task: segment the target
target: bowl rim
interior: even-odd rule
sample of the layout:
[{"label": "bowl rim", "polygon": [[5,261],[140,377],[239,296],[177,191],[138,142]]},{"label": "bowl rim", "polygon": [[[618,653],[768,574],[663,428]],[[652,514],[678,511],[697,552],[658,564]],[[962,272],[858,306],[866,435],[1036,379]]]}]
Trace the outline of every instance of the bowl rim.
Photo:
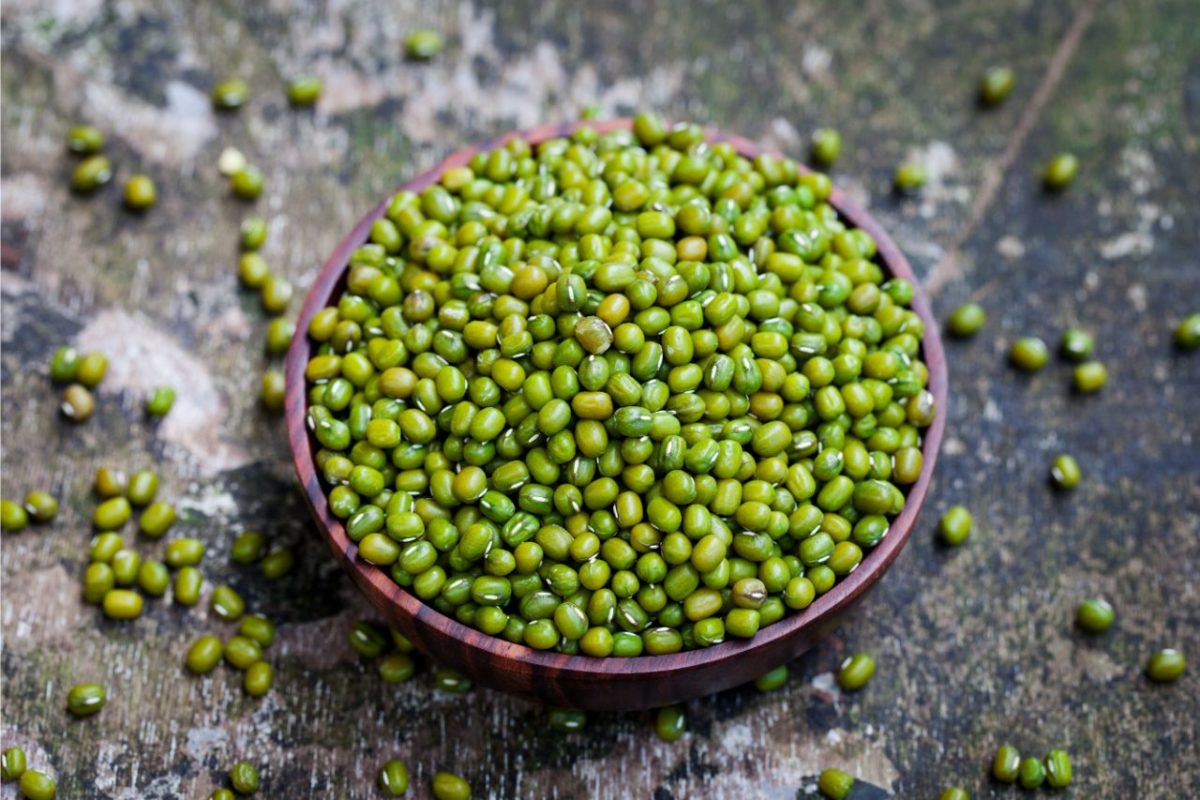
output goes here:
[{"label": "bowl rim", "polygon": [[[683,670],[733,661],[756,649],[819,627],[877,582],[894,561],[910,537],[930,486],[946,424],[948,375],[943,347],[930,303],[906,258],[882,226],[835,185],[827,201],[846,221],[870,233],[877,245],[876,260],[891,276],[908,279],[915,289],[911,306],[926,324],[921,346],[929,375],[927,389],[933,394],[938,412],[922,439],[923,466],[918,480],[908,489],[904,510],[893,520],[884,539],[867,553],[858,567],[800,612],[790,612],[749,639],[730,639],[714,646],[671,654],[604,658],[537,650],[480,631],[442,613],[392,581],[386,570],[356,558],[358,545],[350,540],[341,521],[332,515],[314,460],[313,440],[305,423],[307,392],[304,371],[313,346],[306,333],[312,317],[328,305],[345,280],[350,252],[366,241],[372,223],[385,215],[391,194],[359,220],[335,247],[308,291],[286,357],[285,414],[295,469],[314,519],[334,555],[377,608],[384,602],[417,626],[429,625],[487,658],[518,663],[551,676],[566,673],[585,678],[665,676]],[[534,145],[551,138],[568,136],[580,126],[592,126],[598,133],[632,129],[632,118],[616,118],[602,121],[583,120],[513,131],[453,152],[430,169],[403,183],[396,191],[420,191],[436,182],[446,169],[466,165],[477,152],[494,149],[517,137]],[[705,127],[705,139],[710,143],[727,142],[746,158],[775,153],[743,137]],[[798,162],[801,172],[812,171]]]}]

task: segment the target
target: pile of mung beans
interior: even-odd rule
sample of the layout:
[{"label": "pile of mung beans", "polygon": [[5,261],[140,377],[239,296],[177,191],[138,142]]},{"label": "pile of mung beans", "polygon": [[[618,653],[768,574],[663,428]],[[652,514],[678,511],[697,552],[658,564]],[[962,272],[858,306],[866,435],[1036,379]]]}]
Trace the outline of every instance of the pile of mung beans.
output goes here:
[{"label": "pile of mung beans", "polygon": [[539,649],[596,656],[662,654],[748,637],[835,586],[884,536],[922,468],[921,433],[937,413],[919,347],[925,323],[910,307],[914,287],[883,272],[870,234],[846,224],[829,204],[830,180],[777,156],[742,157],[727,143],[707,143],[700,127],[640,115],[630,131],[599,133],[588,127],[532,147],[519,138],[447,171],[426,190],[398,192],[350,260],[345,292],[312,319],[307,418],[332,509],[367,560],[434,607],[479,630]]}]

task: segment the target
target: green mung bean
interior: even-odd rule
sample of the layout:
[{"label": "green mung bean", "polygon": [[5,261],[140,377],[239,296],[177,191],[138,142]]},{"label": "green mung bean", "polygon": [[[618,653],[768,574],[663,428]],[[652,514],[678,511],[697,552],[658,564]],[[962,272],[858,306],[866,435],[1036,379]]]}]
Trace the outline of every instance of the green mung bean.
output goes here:
[{"label": "green mung bean", "polygon": [[106,596],[116,585],[115,573],[108,563],[92,562],[85,571],[83,581],[83,597],[85,602],[93,604],[100,604]]},{"label": "green mung bean", "polygon": [[1046,771],[1041,761],[1034,757],[1026,757],[1021,759],[1018,771],[1018,781],[1023,789],[1035,789],[1042,785],[1046,778]]},{"label": "green mung bean", "polygon": [[1067,787],[1072,781],[1072,765],[1068,754],[1063,749],[1050,750],[1045,759],[1045,779],[1048,786],[1057,789]]},{"label": "green mung bean", "polygon": [[77,362],[74,379],[79,383],[90,389],[95,388],[103,379],[107,371],[108,359],[104,354],[97,351],[90,351],[82,354]]},{"label": "green mung bean", "polygon": [[170,574],[165,564],[156,560],[145,560],[140,565],[137,576],[138,587],[146,594],[153,597],[162,597],[170,586]]},{"label": "green mung bean", "polygon": [[818,779],[818,790],[822,796],[831,800],[845,800],[851,792],[855,782],[854,776],[840,769],[829,768],[822,771]]},{"label": "green mung bean", "polygon": [[819,128],[813,134],[811,144],[811,154],[814,161],[819,164],[830,167],[837,159],[840,154],[842,146],[842,137],[837,130],[830,128]]},{"label": "green mung bean", "polygon": [[248,98],[249,88],[245,81],[238,79],[228,79],[216,83],[211,89],[211,98],[214,106],[220,110],[234,110],[242,106]]},{"label": "green mung bean", "polygon": [[1194,350],[1200,347],[1200,312],[1185,317],[1176,327],[1174,333],[1174,341],[1177,347],[1184,350]]},{"label": "green mung bean", "polygon": [[285,547],[272,549],[260,562],[260,569],[264,577],[270,580],[274,580],[282,577],[292,570],[294,562],[294,555],[292,549]]},{"label": "green mung bean", "polygon": [[393,759],[386,762],[381,769],[378,781],[380,789],[388,796],[395,797],[403,796],[408,790],[410,781],[408,769],[402,761]]},{"label": "green mung bean", "polygon": [[274,672],[270,663],[260,660],[251,664],[246,668],[243,678],[243,689],[249,695],[255,697],[264,696],[272,687],[274,679]]},{"label": "green mung bean", "polygon": [[157,203],[157,187],[150,176],[139,174],[134,174],[128,179],[124,188],[123,199],[127,208],[138,212],[146,210]]},{"label": "green mung bean", "polygon": [[199,601],[203,585],[203,576],[195,566],[184,565],[176,574],[173,587],[173,598],[175,602],[185,606],[193,606]]},{"label": "green mung bean", "polygon": [[960,338],[968,338],[978,333],[985,326],[987,319],[986,311],[977,303],[966,303],[956,308],[947,321],[947,329],[954,336]]},{"label": "green mung bean", "polygon": [[660,739],[671,742],[680,740],[687,731],[687,718],[686,713],[682,706],[674,705],[662,708],[656,713],[655,726],[655,731]]},{"label": "green mung bean", "polygon": [[113,589],[104,594],[102,602],[103,611],[108,618],[123,620],[133,619],[141,615],[144,603],[142,596],[134,591],[126,589]]},{"label": "green mung bean", "polygon": [[73,153],[81,155],[93,155],[103,149],[105,142],[104,134],[95,127],[88,125],[75,125],[68,130],[67,141],[67,148]]},{"label": "green mung bean", "polygon": [[138,470],[130,474],[126,497],[133,506],[147,506],[153,500],[159,485],[159,476],[151,470]]},{"label": "green mung bean", "polygon": [[389,653],[381,658],[377,666],[378,673],[384,682],[393,684],[404,682],[412,678],[416,671],[416,665],[412,658],[404,653]]},{"label": "green mung bean", "polygon": [[107,157],[99,155],[92,155],[80,162],[73,171],[71,181],[72,188],[78,193],[83,194],[93,193],[110,181],[113,174],[112,165]]},{"label": "green mung bean", "polygon": [[270,315],[279,315],[286,312],[294,292],[292,285],[286,278],[276,275],[268,275],[260,287],[260,300],[263,310]]},{"label": "green mung bean", "polygon": [[224,645],[224,657],[227,662],[236,669],[244,671],[255,663],[260,661],[262,656],[261,646],[255,641],[239,634],[230,638]]},{"label": "green mung bean", "polygon": [[1090,357],[1094,350],[1095,344],[1094,338],[1089,333],[1078,328],[1070,328],[1065,330],[1060,341],[1060,354],[1069,360],[1076,361],[1083,361]]},{"label": "green mung bean", "polygon": [[248,761],[242,761],[235,764],[229,771],[229,777],[231,785],[235,792],[240,795],[251,795],[257,792],[260,787],[260,778],[257,768]]},{"label": "green mung bean", "polygon": [[272,320],[268,327],[266,338],[266,351],[272,355],[279,355],[286,352],[290,344],[295,328],[294,324],[282,318],[277,318]]},{"label": "green mung bean", "polygon": [[856,691],[862,688],[869,682],[875,671],[875,659],[867,653],[858,653],[848,657],[842,662],[837,677],[838,682],[842,689],[849,691]]},{"label": "green mung bean", "polygon": [[121,549],[114,554],[110,563],[116,585],[127,587],[135,584],[143,560],[138,552],[128,549]]},{"label": "green mung bean", "polygon": [[939,521],[938,532],[943,542],[952,546],[960,544],[969,536],[973,525],[973,516],[967,508],[961,505],[954,505],[947,509]]},{"label": "green mung bean", "polygon": [[286,380],[282,371],[276,370],[266,370],[261,379],[260,400],[264,408],[273,412],[277,412],[283,408],[286,391]]},{"label": "green mung bean", "polygon": [[1149,660],[1146,669],[1147,677],[1156,682],[1172,682],[1181,677],[1186,670],[1186,660],[1182,652],[1172,648],[1165,648],[1154,653]]},{"label": "green mung bean", "polygon": [[894,173],[893,184],[896,191],[902,194],[909,194],[915,192],[925,185],[927,177],[924,167],[915,163],[906,163],[899,166]]},{"label": "green mung bean", "polygon": [[11,532],[19,532],[27,526],[29,519],[29,515],[25,508],[17,502],[7,499],[0,502],[0,529]]},{"label": "green mung bean", "polygon": [[108,467],[102,467],[97,469],[94,477],[93,488],[97,498],[106,499],[124,495],[127,489],[128,479],[125,473],[121,470]]},{"label": "green mung bean", "polygon": [[246,252],[239,257],[239,278],[245,288],[260,289],[266,281],[270,274],[269,266],[264,258],[257,252]]},{"label": "green mung bean", "polygon": [[231,560],[239,564],[248,565],[257,562],[262,556],[266,548],[266,539],[261,533],[251,530],[246,530],[237,536],[231,546]]},{"label": "green mung bean", "polygon": [[98,684],[78,684],[70,689],[67,699],[67,707],[71,714],[82,717],[96,714],[104,707],[107,697],[106,689]]},{"label": "green mung bean", "polygon": [[230,177],[230,188],[233,195],[239,199],[251,201],[257,199],[261,194],[264,187],[264,177],[260,170],[252,166],[247,165],[233,173]]},{"label": "green mung bean", "polygon": [[1010,360],[1013,365],[1026,372],[1036,372],[1046,365],[1049,359],[1049,351],[1046,345],[1039,337],[1025,337],[1014,342],[1009,353]]},{"label": "green mung bean", "polygon": [[187,668],[195,674],[206,674],[215,668],[224,654],[224,646],[220,639],[214,635],[206,634],[195,641],[188,650],[185,661]]},{"label": "green mung bean", "polygon": [[1073,374],[1074,386],[1078,392],[1088,394],[1097,392],[1104,386],[1108,378],[1107,369],[1103,363],[1096,361],[1087,361],[1076,366]]},{"label": "green mung bean", "polygon": [[58,512],[59,506],[57,498],[47,492],[34,490],[26,494],[23,507],[32,521],[39,523],[45,523],[54,519]]},{"label": "green mung bean", "polygon": [[89,390],[81,384],[75,383],[68,386],[64,391],[60,408],[63,415],[74,422],[83,422],[91,417],[95,409],[95,399]]},{"label": "green mung bean", "polygon": [[181,537],[168,542],[165,551],[165,561],[171,568],[192,567],[198,565],[203,558],[207,548],[200,540],[190,537]]},{"label": "green mung bean", "polygon": [[1015,747],[1006,744],[998,748],[993,758],[992,775],[998,781],[1011,784],[1017,780],[1021,759],[1019,751]]},{"label": "green mung bean", "polygon": [[770,692],[778,689],[785,685],[789,676],[789,670],[786,663],[769,671],[758,677],[754,682],[755,688],[761,692]]},{"label": "green mung bean", "polygon": [[173,506],[163,501],[158,501],[152,503],[144,509],[139,518],[139,530],[145,535],[152,538],[161,538],[170,528],[176,520],[176,512]]},{"label": "green mung bean", "polygon": [[1101,598],[1091,598],[1084,601],[1077,607],[1076,616],[1076,624],[1085,631],[1092,633],[1101,633],[1111,627],[1115,620],[1115,613],[1110,603]]},{"label": "green mung bean", "polygon": [[221,584],[214,588],[210,600],[212,610],[220,618],[229,621],[237,621],[245,611],[245,603],[241,596],[233,588],[226,584]]},{"label": "green mung bean", "polygon": [[239,241],[241,249],[246,252],[251,252],[259,250],[265,242],[268,231],[267,222],[261,217],[253,216],[243,219],[239,231]]},{"label": "green mung bean", "polygon": [[167,386],[159,386],[154,389],[146,404],[146,413],[152,416],[159,417],[165,416],[169,412],[173,406],[176,398],[176,393],[173,387]]},{"label": "green mung bean", "polygon": [[1076,177],[1079,167],[1078,159],[1070,153],[1057,155],[1047,164],[1043,173],[1043,183],[1047,190],[1054,191],[1060,191],[1066,188]]},{"label": "green mung bean", "polygon": [[436,688],[447,693],[462,694],[471,690],[472,682],[459,672],[446,668],[438,668],[433,675]]},{"label": "green mung bean", "polygon": [[379,626],[369,621],[361,620],[354,623],[348,632],[348,641],[351,647],[360,655],[366,658],[375,658],[380,656],[388,646],[388,640],[386,632]]},{"label": "green mung bean", "polygon": [[546,720],[551,729],[561,733],[572,733],[582,731],[586,726],[587,718],[586,713],[578,709],[560,708],[551,708]]},{"label": "green mung bean", "polygon": [[471,787],[468,781],[459,776],[450,773],[438,771],[432,776],[431,789],[436,800],[469,800],[471,792]]},{"label": "green mung bean", "polygon": [[266,617],[259,614],[250,614],[241,618],[239,626],[239,634],[256,642],[263,647],[268,647],[274,642],[276,635],[276,627]]},{"label": "green mung bean", "polygon": [[304,77],[292,81],[288,84],[287,93],[289,101],[293,106],[300,107],[312,106],[317,102],[322,90],[322,85],[320,79],[313,77]]},{"label": "green mung bean", "polygon": [[985,106],[996,106],[1003,102],[1011,93],[1015,85],[1015,74],[1011,68],[1004,66],[997,66],[987,70],[982,78],[979,89],[979,99]]},{"label": "green mung bean", "polygon": [[425,61],[432,59],[440,53],[444,45],[443,37],[438,32],[426,29],[413,32],[405,39],[405,52],[409,59]]},{"label": "green mung bean", "polygon": [[118,529],[124,525],[130,517],[132,512],[129,500],[123,496],[117,496],[104,501],[95,508],[92,518],[94,527],[101,531]]},{"label": "green mung bean", "polygon": [[5,782],[18,780],[25,771],[27,762],[24,750],[19,747],[13,746],[4,749],[0,756],[0,778]]},{"label": "green mung bean", "polygon": [[56,794],[57,788],[56,781],[41,771],[27,769],[21,774],[18,785],[22,796],[28,800],[53,800]]},{"label": "green mung bean", "polygon": [[1058,489],[1071,489],[1078,485],[1082,477],[1081,470],[1075,458],[1068,454],[1060,454],[1053,460],[1050,471],[1051,480]]},{"label": "green mung bean", "polygon": [[59,383],[67,383],[75,380],[80,355],[75,348],[68,346],[63,346],[56,349],[51,359],[49,368],[51,379]]}]

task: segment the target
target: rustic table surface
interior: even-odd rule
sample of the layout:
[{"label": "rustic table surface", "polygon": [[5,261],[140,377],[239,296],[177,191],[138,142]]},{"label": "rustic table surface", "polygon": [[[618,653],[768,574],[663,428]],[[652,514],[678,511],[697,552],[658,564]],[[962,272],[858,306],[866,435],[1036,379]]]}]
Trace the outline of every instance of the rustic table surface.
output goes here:
[{"label": "rustic table surface", "polygon": [[[61,797],[205,798],[241,757],[261,765],[268,797],[374,797],[377,768],[393,756],[408,762],[418,798],[438,768],[467,775],[479,797],[805,798],[823,767],[843,767],[863,779],[853,797],[934,797],[945,785],[965,785],[973,797],[1012,796],[987,780],[992,751],[1005,740],[1033,754],[1064,746],[1075,760],[1074,797],[1193,797],[1200,788],[1200,675],[1157,687],[1142,677],[1149,652],[1175,645],[1200,662],[1200,357],[1172,350],[1171,327],[1200,304],[1200,8],[1193,0],[813,3],[433,2],[6,1],[3,20],[3,495],[48,488],[64,501],[54,524],[3,537],[3,746],[24,746],[31,764],[58,776]],[[646,107],[720,126],[800,156],[814,127],[835,125],[847,141],[835,176],[888,226],[925,281],[940,316],[970,297],[989,308],[989,327],[972,343],[948,343],[952,383],[947,440],[920,530],[885,579],[823,644],[793,664],[788,686],[765,696],[748,687],[688,703],[691,732],[677,744],[657,740],[648,715],[593,715],[584,734],[550,732],[545,710],[489,691],[440,694],[426,668],[409,684],[389,686],[345,644],[348,625],[369,613],[316,537],[294,483],[282,423],[256,404],[265,319],[235,278],[237,228],[248,207],[231,198],[215,163],[222,149],[236,145],[267,174],[267,190],[253,208],[271,221],[267,260],[303,288],[349,225],[390,189],[459,145],[517,127],[570,118],[595,102],[607,117]],[[187,645],[202,632],[230,633],[209,611],[153,600],[136,623],[111,623],[79,599],[93,504],[89,478],[99,465],[155,466],[182,516],[175,529],[206,541],[205,577],[234,584],[253,608],[280,622],[276,688],[264,699],[248,699],[232,669],[193,679],[180,665]],[[1006,345],[1023,333],[1055,340],[1069,323],[1094,331],[1112,379],[1099,396],[1075,397],[1063,362],[1027,378],[1005,366]],[[45,364],[61,343],[105,350],[112,361],[92,421],[77,427],[59,417]],[[119,180],[91,199],[71,196],[64,132],[78,120],[103,128]],[[228,561],[233,535],[248,527],[298,549],[297,569],[276,583]],[[1018,88],[1003,107],[983,113],[973,102],[978,75],[994,62],[1015,68]],[[1071,627],[1074,604],[1092,594],[1113,599],[1119,623],[1106,635],[1086,638]],[[953,502],[972,508],[977,528],[966,545],[948,552],[932,536],[938,514]],[[872,651],[880,668],[866,691],[842,695],[831,674],[847,651]],[[1081,176],[1064,196],[1044,196],[1035,170],[1059,150],[1079,154]],[[76,722],[64,712],[66,688],[86,680],[106,683],[111,699],[101,715]],[[137,170],[155,176],[161,201],[142,218],[120,208],[120,178]],[[213,81],[236,74],[250,82],[253,100],[236,115],[214,114],[206,94]],[[449,46],[432,64],[406,63],[399,42],[417,26],[445,31]],[[918,199],[897,200],[887,192],[892,169],[906,157],[925,164],[931,180]],[[282,82],[305,72],[322,76],[325,91],[314,111],[288,109]],[[1063,450],[1080,459],[1086,479],[1062,497],[1045,484],[1049,461]],[[147,389],[164,382],[180,389],[175,411],[155,425],[140,412]]]}]

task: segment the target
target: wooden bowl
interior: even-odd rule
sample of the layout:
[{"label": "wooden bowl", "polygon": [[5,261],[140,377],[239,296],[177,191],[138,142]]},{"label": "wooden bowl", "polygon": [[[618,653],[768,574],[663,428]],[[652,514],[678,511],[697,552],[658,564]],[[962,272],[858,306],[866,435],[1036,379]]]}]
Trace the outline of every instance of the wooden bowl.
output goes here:
[{"label": "wooden bowl", "polygon": [[[315,468],[313,442],[305,424],[306,390],[304,371],[313,346],[305,333],[312,316],[335,301],[344,287],[349,253],[367,240],[370,224],[385,214],[387,199],[370,211],[337,246],[308,292],[286,360],[286,421],[297,474],[317,525],[333,553],[384,620],[439,663],[458,670],[477,683],[548,704],[598,710],[631,710],[658,707],[743,684],[804,652],[830,630],[849,605],[880,579],[910,536],[929,486],[944,431],[947,402],[947,371],[937,323],[907,260],[879,224],[835,187],[829,200],[843,218],[874,236],[881,265],[894,276],[906,278],[914,284],[913,308],[926,323],[922,348],[939,414],[923,438],[923,470],[917,482],[909,488],[906,505],[881,543],[868,552],[858,568],[806,608],[762,629],[755,637],[676,654],[630,658],[602,658],[537,651],[473,629],[434,609],[394,583],[386,571],[356,558],[357,545],[349,539],[341,521],[330,513],[326,493]],[[434,168],[400,187],[417,192],[436,182],[443,170],[467,164],[476,152],[497,147],[515,136],[533,143],[570,134],[579,122],[512,133],[454,153]],[[710,141],[729,142],[746,157],[758,156],[762,148],[742,138],[712,131],[706,134]],[[630,119],[587,123],[601,131],[631,128]]]}]

